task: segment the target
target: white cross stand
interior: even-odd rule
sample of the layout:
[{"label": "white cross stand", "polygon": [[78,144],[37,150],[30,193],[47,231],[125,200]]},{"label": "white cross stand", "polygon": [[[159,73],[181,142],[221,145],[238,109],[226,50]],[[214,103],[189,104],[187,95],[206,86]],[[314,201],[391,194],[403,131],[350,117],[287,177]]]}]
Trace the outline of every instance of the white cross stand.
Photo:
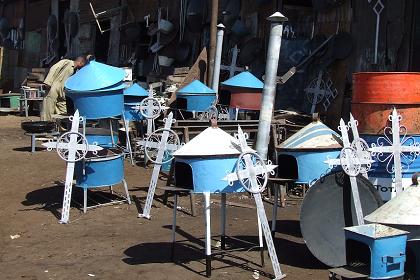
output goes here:
[{"label": "white cross stand", "polygon": [[[349,176],[350,180],[352,194],[354,206],[356,213],[357,221],[357,225],[364,225],[362,206],[361,205],[359,192],[357,182],[356,176],[361,173],[367,173],[370,168],[373,161],[371,160],[370,153],[366,151],[367,143],[363,150],[358,151],[356,147],[362,148],[364,144],[360,144],[361,138],[351,144],[349,140],[348,131],[349,127],[345,125],[344,121],[342,118],[340,121],[339,131],[342,133],[343,148],[340,153],[340,159],[327,159],[325,162],[331,167],[337,166],[341,166],[344,172]],[[357,130],[357,122],[350,122],[352,127]]]},{"label": "white cross stand", "polygon": [[[375,41],[374,60],[374,64],[377,64],[378,62],[378,48],[379,38],[380,20],[381,14],[385,6],[384,5],[381,0],[376,0],[376,2],[374,6],[373,5],[373,10],[376,15],[376,26]],[[368,0],[369,3],[373,2],[371,1],[373,0]]]},{"label": "white cross stand", "polygon": [[140,106],[135,107],[139,112],[140,110],[140,114],[147,119],[147,135],[150,135],[154,130],[154,120],[159,117],[163,110],[162,106],[161,106],[159,101],[155,98],[153,96],[153,89],[154,88],[150,87],[149,92],[149,96],[141,101]]},{"label": "white cross stand", "polygon": [[240,67],[236,66],[238,56],[239,52],[237,45],[235,45],[232,49],[232,58],[231,63],[229,66],[223,65],[221,65],[220,69],[222,70],[229,71],[229,78],[233,77],[234,76],[236,72],[242,72],[246,70],[242,67]]},{"label": "white cross stand", "polygon": [[270,163],[266,165],[263,159],[254,151],[249,147],[246,141],[247,136],[238,125],[238,133],[237,137],[239,142],[241,154],[238,159],[236,167],[236,172],[228,174],[224,179],[228,181],[231,185],[235,181],[239,181],[244,188],[249,192],[253,194],[256,204],[258,217],[263,231],[275,276],[275,279],[282,279],[287,276],[282,273],[270,229],[265,211],[261,194],[266,187],[268,180],[269,173],[273,174],[276,167]]},{"label": "white cross stand", "polygon": [[[403,191],[402,182],[402,172],[408,170],[410,165],[420,153],[420,144],[415,141],[413,137],[409,136],[407,138],[407,128],[399,123],[403,119],[397,112],[395,108],[394,108],[389,118],[393,126],[384,128],[384,136],[377,139],[377,143],[372,143],[371,147],[369,150],[373,156],[376,156],[377,160],[383,163],[387,163],[387,172],[391,174],[394,173],[395,179],[395,190],[397,195]],[[402,162],[404,162],[405,168],[402,167]]]},{"label": "white cross stand", "polygon": [[103,148],[96,145],[89,145],[85,136],[78,132],[79,124],[84,119],[79,116],[79,111],[76,110],[75,114],[69,118],[72,122],[71,131],[65,133],[58,138],[56,143],[52,141],[42,144],[50,151],[55,148],[60,157],[67,162],[65,185],[62,212],[60,223],[67,224],[69,221],[70,208],[72,191],[73,178],[74,174],[75,162],[84,159],[88,151],[92,151],[94,154],[103,149]]},{"label": "white cross stand", "polygon": [[180,141],[178,135],[174,131],[170,129],[172,124],[176,121],[173,118],[173,113],[171,112],[165,121],[165,126],[163,129],[159,129],[153,132],[146,140],[139,141],[139,145],[144,146],[145,152],[145,156],[151,161],[155,164],[153,170],[145,205],[142,214],[139,213],[138,217],[150,219],[150,213],[157,184],[158,178],[162,164],[170,162],[173,158],[172,155],[180,146]]}]

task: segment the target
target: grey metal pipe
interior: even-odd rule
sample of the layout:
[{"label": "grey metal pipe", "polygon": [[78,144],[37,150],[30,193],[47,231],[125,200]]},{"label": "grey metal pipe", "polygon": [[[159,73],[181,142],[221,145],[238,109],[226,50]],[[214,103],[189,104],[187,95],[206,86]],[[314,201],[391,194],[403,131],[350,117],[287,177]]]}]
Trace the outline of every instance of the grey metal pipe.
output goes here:
[{"label": "grey metal pipe", "polygon": [[224,32],[225,26],[222,24],[218,24],[217,27],[217,39],[216,48],[215,59],[213,75],[212,82],[212,89],[218,94],[219,79],[220,73],[221,59],[223,43]]},{"label": "grey metal pipe", "polygon": [[268,48],[266,64],[265,77],[261,107],[259,121],[256,149],[259,154],[263,159],[267,159],[268,148],[270,137],[270,131],[271,123],[276,92],[277,76],[278,63],[279,59],[283,27],[283,22],[289,20],[279,12],[274,13],[274,14],[266,19],[271,22],[271,28]]}]

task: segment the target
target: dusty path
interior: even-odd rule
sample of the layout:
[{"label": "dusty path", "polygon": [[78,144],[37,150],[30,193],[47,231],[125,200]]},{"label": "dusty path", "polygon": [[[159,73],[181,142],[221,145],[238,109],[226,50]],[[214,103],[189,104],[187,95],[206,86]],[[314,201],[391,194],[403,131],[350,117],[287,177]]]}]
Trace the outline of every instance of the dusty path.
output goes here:
[{"label": "dusty path", "polygon": [[[157,201],[152,211],[153,219],[149,221],[137,218],[137,209],[134,204],[130,206],[125,204],[94,209],[83,215],[76,207],[71,209],[71,224],[59,225],[56,217],[61,209],[63,187],[60,183],[63,179],[65,165],[54,152],[39,151],[34,154],[29,153],[29,137],[24,135],[20,127],[21,118],[13,116],[0,116],[0,279],[171,279],[206,279],[203,275],[205,268],[202,252],[204,224],[201,212],[197,218],[181,212],[178,216],[178,229],[177,264],[170,262],[170,227],[172,216],[172,209]],[[286,279],[328,279],[327,269],[311,256],[301,238],[298,219],[299,201],[289,201],[286,208],[280,210],[276,237],[275,241],[282,268],[288,275]],[[213,279],[252,279],[253,269],[259,270],[259,252],[246,249],[214,256],[218,259],[213,262]],[[228,222],[227,233],[232,236],[257,243],[256,210],[228,206]],[[131,194],[144,202],[150,171],[141,167],[133,167],[126,164],[126,176]],[[216,243],[219,226],[218,204],[212,204],[212,229]],[[187,197],[180,199],[180,206],[189,212],[189,201]],[[263,271],[272,272],[268,256]],[[230,244],[236,248],[245,245],[231,240]],[[252,204],[252,200],[248,198],[240,202]],[[17,234],[21,237],[12,240],[10,236]],[[261,272],[260,279],[268,279]],[[267,214],[272,212],[267,203]]]}]

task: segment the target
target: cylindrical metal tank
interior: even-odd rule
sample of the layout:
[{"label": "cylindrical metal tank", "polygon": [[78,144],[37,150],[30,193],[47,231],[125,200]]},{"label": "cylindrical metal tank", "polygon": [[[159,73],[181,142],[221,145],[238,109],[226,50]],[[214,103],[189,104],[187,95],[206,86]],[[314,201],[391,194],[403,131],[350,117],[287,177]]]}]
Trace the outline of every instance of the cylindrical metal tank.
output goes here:
[{"label": "cylindrical metal tank", "polygon": [[177,108],[182,109],[189,112],[204,112],[208,110],[212,106],[216,99],[216,92],[197,80],[196,80],[176,92],[177,99],[184,99],[186,104],[184,108]]},{"label": "cylindrical metal tank", "polygon": [[394,107],[396,108],[403,118],[408,134],[420,134],[420,73],[396,72],[363,72],[353,74],[353,85],[352,112],[353,116],[359,121],[359,132],[367,134],[382,134],[383,128],[389,125],[388,116]]},{"label": "cylindrical metal tank", "polygon": [[75,169],[75,173],[76,183],[78,187],[87,188],[103,187],[115,185],[121,183],[124,178],[124,152],[117,149],[105,149],[98,152],[97,156],[89,152],[84,160],[76,162]]}]

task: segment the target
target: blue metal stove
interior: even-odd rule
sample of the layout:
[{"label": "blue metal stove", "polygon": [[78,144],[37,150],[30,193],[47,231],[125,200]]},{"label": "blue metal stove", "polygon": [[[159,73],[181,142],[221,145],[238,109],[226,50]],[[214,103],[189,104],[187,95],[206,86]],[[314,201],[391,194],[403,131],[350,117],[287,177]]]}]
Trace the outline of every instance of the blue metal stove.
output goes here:
[{"label": "blue metal stove", "polygon": [[240,153],[232,144],[232,140],[235,144],[238,140],[233,137],[219,128],[209,127],[183,146],[173,154],[175,161],[175,183],[177,187],[192,190],[196,193],[210,192],[211,193],[225,193],[246,192],[238,181],[230,185],[223,179],[226,175],[235,171],[236,165]]},{"label": "blue metal stove", "polygon": [[216,99],[216,95],[215,91],[211,89],[199,81],[195,79],[193,82],[182,88],[178,90],[177,94],[178,109],[182,109],[189,112],[204,112],[208,110],[212,106]]},{"label": "blue metal stove", "polygon": [[347,266],[330,270],[331,274],[336,276],[339,275],[346,278],[371,279],[401,279],[404,275],[404,267],[406,259],[406,254],[407,232],[380,224],[369,224],[344,228],[346,241],[346,250]]}]

